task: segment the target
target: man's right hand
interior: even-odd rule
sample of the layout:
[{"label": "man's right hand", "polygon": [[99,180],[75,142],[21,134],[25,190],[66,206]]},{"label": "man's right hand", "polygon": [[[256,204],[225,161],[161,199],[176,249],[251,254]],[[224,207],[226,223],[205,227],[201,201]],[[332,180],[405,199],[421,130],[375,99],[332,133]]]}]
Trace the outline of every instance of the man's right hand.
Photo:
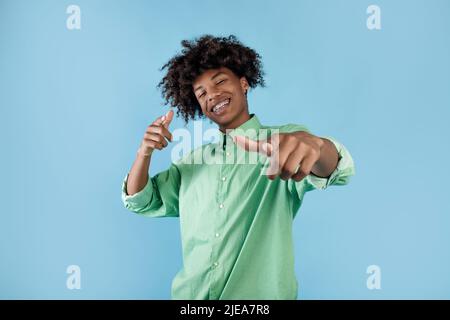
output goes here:
[{"label": "man's right hand", "polygon": [[145,133],[139,149],[137,154],[142,156],[147,157],[151,155],[154,149],[162,150],[164,148],[168,145],[168,141],[172,142],[172,135],[168,129],[171,122],[174,114],[173,110],[169,110],[165,115],[157,118],[152,124],[148,126]]}]

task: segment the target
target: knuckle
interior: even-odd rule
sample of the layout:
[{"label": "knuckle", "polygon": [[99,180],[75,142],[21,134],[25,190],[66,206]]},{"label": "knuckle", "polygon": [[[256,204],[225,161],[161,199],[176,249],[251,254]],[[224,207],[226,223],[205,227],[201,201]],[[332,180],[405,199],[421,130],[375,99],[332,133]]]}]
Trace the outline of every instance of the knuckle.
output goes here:
[{"label": "knuckle", "polygon": [[288,135],[287,134],[286,139],[288,142],[292,142],[298,140],[292,135]]}]

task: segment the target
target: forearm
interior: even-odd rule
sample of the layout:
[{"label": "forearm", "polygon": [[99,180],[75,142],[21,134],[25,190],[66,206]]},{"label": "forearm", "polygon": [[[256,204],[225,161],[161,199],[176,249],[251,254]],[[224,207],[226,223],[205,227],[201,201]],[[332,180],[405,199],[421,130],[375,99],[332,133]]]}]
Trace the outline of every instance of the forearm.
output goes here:
[{"label": "forearm", "polygon": [[322,145],[319,160],[316,162],[311,171],[314,175],[325,178],[329,177],[336,168],[338,163],[339,157],[338,152],[334,144],[330,140],[323,138],[320,139],[324,142]]},{"label": "forearm", "polygon": [[142,190],[148,182],[150,161],[151,161],[151,154],[148,156],[143,156],[138,153],[130,171],[128,176],[127,185],[127,194],[132,195]]}]

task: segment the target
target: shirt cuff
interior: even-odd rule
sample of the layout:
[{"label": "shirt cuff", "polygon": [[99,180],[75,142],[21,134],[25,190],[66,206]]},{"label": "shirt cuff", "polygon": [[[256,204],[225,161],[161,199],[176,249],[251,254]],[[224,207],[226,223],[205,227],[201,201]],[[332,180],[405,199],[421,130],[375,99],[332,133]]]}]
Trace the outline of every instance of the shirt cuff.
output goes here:
[{"label": "shirt cuff", "polygon": [[335,145],[338,153],[338,163],[336,168],[331,174],[328,178],[319,177],[311,174],[306,177],[306,181],[314,188],[319,189],[325,189],[331,185],[344,185],[348,183],[351,176],[355,174],[354,162],[350,154],[346,148],[340,143],[331,137],[322,137],[329,140]]},{"label": "shirt cuff", "polygon": [[140,209],[148,205],[152,199],[153,193],[153,187],[152,182],[149,176],[147,183],[143,189],[136,193],[132,195],[127,195],[127,183],[129,175],[128,173],[124,179],[122,185],[122,199],[123,203],[126,208],[131,210],[136,209]]}]

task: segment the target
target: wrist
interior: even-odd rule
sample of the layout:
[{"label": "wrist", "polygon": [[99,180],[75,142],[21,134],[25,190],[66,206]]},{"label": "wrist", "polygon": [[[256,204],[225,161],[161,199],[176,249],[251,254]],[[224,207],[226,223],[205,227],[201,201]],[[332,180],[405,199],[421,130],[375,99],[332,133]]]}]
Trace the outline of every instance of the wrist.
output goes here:
[{"label": "wrist", "polygon": [[153,150],[151,149],[147,149],[147,150],[140,148],[137,151],[137,157],[139,158],[146,159],[150,158],[150,157],[152,154]]}]

